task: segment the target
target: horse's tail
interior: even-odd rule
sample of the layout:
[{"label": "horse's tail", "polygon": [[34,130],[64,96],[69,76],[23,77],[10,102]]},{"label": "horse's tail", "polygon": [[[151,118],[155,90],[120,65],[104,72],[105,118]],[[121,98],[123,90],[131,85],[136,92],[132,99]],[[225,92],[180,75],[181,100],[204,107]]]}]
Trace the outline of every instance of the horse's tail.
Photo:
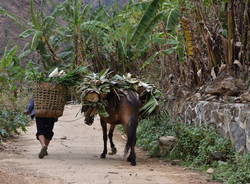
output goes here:
[{"label": "horse's tail", "polygon": [[127,143],[126,143],[124,155],[127,155],[128,153],[128,152],[133,145],[135,145],[136,141],[136,132],[138,121],[137,117],[133,117],[135,116],[131,117],[130,122],[128,128],[127,139]]},{"label": "horse's tail", "polygon": [[127,99],[129,103],[132,107],[132,111],[131,115],[127,128],[127,142],[125,147],[124,154],[126,156],[130,148],[135,145],[136,141],[136,131],[138,123],[138,119],[139,113],[140,104],[139,95],[136,93],[132,91],[128,91],[127,95]]}]

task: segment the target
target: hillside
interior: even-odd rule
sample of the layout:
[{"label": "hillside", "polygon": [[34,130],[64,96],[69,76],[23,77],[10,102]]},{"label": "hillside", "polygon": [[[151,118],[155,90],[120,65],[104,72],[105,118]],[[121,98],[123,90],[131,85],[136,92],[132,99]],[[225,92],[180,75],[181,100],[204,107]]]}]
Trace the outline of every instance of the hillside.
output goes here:
[{"label": "hillside", "polygon": [[[14,43],[18,45],[23,44],[17,36],[19,32],[20,34],[22,31],[15,23],[7,18],[6,18],[1,15],[0,16],[0,41],[1,39],[0,46],[0,56],[3,54],[4,50],[4,48],[8,45],[13,45]],[[0,6],[3,8],[20,17],[23,17],[24,19],[28,19],[28,6],[29,6],[28,2],[29,0],[16,1],[12,1],[0,0]]]}]

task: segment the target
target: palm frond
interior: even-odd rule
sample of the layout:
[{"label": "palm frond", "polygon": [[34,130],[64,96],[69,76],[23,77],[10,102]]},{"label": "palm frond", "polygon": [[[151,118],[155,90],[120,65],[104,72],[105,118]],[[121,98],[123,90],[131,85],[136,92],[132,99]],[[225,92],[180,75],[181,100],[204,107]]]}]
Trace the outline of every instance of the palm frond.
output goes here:
[{"label": "palm frond", "polygon": [[168,31],[172,31],[176,26],[177,24],[178,26],[180,14],[178,9],[175,7],[173,8],[172,8],[169,10],[168,11],[166,15],[165,14],[166,20],[166,27]]},{"label": "palm frond", "polygon": [[133,43],[137,43],[137,41],[141,40],[141,36],[142,38],[147,29],[150,25],[152,21],[152,19],[154,19],[157,13],[159,6],[162,1],[160,0],[153,0],[149,6],[148,7],[146,11],[138,24],[136,29],[133,34],[131,41]]},{"label": "palm frond", "polygon": [[140,113],[142,117],[145,117],[151,114],[156,108],[156,106],[157,108],[159,104],[158,102],[154,96],[151,96],[149,100],[148,100],[146,104],[143,105],[140,109]]},{"label": "palm frond", "polygon": [[148,24],[145,30],[143,35],[142,35],[140,39],[139,38],[136,44],[136,48],[142,48],[145,44],[146,40],[149,38],[149,33],[151,33],[156,24],[160,21],[163,16],[163,13],[160,13],[154,17],[151,21],[150,24]]}]

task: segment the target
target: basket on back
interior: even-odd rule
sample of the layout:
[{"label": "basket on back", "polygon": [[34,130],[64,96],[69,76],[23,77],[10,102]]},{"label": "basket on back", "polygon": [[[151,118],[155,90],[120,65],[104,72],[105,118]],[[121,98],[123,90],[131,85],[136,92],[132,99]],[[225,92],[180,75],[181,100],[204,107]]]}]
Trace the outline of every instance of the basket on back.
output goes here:
[{"label": "basket on back", "polygon": [[33,94],[35,105],[35,109],[36,117],[56,118],[57,118],[63,115],[64,107],[66,103],[67,88],[65,86],[58,84],[48,83],[44,82],[42,83],[38,83],[34,85],[33,90]]}]

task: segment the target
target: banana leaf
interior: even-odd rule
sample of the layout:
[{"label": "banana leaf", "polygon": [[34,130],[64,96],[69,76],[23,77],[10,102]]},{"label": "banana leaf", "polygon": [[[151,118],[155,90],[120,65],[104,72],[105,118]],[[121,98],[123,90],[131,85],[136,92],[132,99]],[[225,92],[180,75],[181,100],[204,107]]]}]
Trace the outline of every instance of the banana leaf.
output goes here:
[{"label": "banana leaf", "polygon": [[159,104],[155,97],[153,96],[151,96],[149,100],[140,108],[140,113],[142,117],[145,117],[149,115],[156,109]]}]

